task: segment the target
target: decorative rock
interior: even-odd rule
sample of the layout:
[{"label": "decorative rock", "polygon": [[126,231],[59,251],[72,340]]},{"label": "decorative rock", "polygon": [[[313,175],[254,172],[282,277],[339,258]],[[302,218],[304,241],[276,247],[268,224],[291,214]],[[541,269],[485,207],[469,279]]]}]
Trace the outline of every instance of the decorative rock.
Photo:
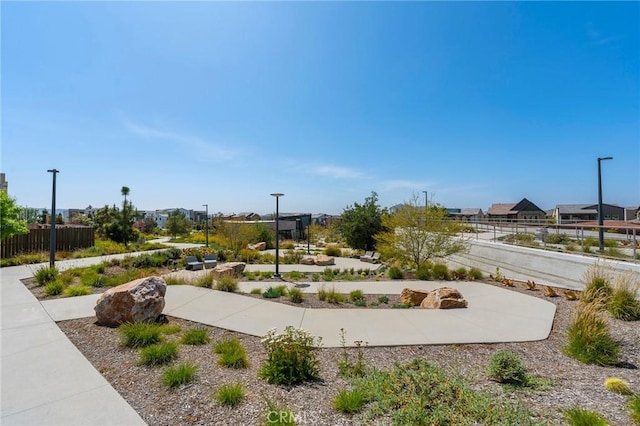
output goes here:
[{"label": "decorative rock", "polygon": [[244,271],[246,264],[243,262],[229,262],[218,265],[210,271],[214,279],[218,279],[224,276],[237,276],[241,275]]},{"label": "decorative rock", "polygon": [[468,303],[457,289],[446,287],[441,288],[429,292],[428,296],[421,302],[420,307],[430,309],[444,309],[467,308]]},{"label": "decorative rock", "polygon": [[315,265],[315,257],[311,256],[305,256],[300,260],[300,264],[305,265]]},{"label": "decorative rock", "polygon": [[322,255],[322,254],[317,256],[315,260],[315,264],[318,266],[325,266],[334,265],[336,260],[332,257],[326,255]]},{"label": "decorative rock", "polygon": [[249,249],[253,250],[262,251],[266,250],[266,242],[258,242],[260,243],[253,244],[249,244],[248,247]]},{"label": "decorative rock", "polygon": [[420,306],[421,302],[426,298],[429,293],[424,291],[415,290],[406,288],[401,291],[400,298],[401,303],[408,304],[415,306]]},{"label": "decorative rock", "polygon": [[148,277],[135,280],[107,290],[99,298],[94,309],[96,314],[98,324],[115,327],[124,323],[145,322],[155,321],[162,312],[165,305],[166,283],[161,277]]}]

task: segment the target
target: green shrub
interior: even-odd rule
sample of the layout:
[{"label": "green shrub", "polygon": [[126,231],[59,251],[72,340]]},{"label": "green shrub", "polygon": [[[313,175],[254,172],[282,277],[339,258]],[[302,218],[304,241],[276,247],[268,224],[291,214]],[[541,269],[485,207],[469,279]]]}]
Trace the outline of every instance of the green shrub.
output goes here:
[{"label": "green shrub", "polygon": [[282,296],[282,292],[281,294],[279,291],[272,287],[269,287],[266,291],[262,293],[263,298],[278,298]]},{"label": "green shrub", "polygon": [[[330,290],[326,290],[325,293],[325,300],[330,303],[337,304],[343,303],[347,300],[346,296],[338,292],[334,286]],[[324,299],[319,299],[322,300]]]},{"label": "green shrub", "polygon": [[304,294],[300,288],[292,288],[288,290],[288,296],[289,300],[293,303],[302,303],[304,300]]},{"label": "green shrub", "polygon": [[501,351],[494,354],[487,369],[487,374],[489,378],[498,382],[520,386],[526,384],[526,376],[523,364],[519,355],[509,351]]},{"label": "green shrub", "polygon": [[236,292],[238,289],[238,281],[236,278],[229,276],[224,276],[219,279],[216,283],[215,289],[220,291],[231,292]]},{"label": "green shrub", "polygon": [[350,301],[355,302],[355,301],[364,299],[364,294],[362,290],[358,289],[357,289],[355,290],[354,290],[349,293],[349,297]]},{"label": "green shrub", "polygon": [[295,281],[299,280],[304,279],[306,278],[306,274],[302,272],[296,271],[290,271],[292,272],[285,273],[285,278],[287,278],[289,280]]},{"label": "green shrub", "polygon": [[258,295],[262,294],[262,290],[259,288],[254,288],[250,291],[250,294],[257,295]]},{"label": "green shrub", "polygon": [[[282,334],[277,334],[274,329],[270,330],[262,340],[263,345],[267,353],[267,357],[260,369],[259,376],[274,384],[293,385],[318,379],[319,369],[314,346],[316,339],[305,331],[288,325]],[[317,342],[318,346],[322,339],[318,338]]]},{"label": "green shrub", "polygon": [[324,249],[324,254],[328,256],[335,257],[339,257],[343,254],[341,248],[333,246],[329,246]]},{"label": "green shrub", "polygon": [[327,290],[323,287],[318,288],[317,296],[320,301],[326,301],[327,295]]},{"label": "green shrub", "polygon": [[434,264],[432,269],[434,278],[438,280],[449,280],[451,279],[450,272],[446,264],[437,263],[439,264]]},{"label": "green shrub", "polygon": [[462,280],[467,278],[468,274],[468,273],[467,269],[463,267],[459,267],[453,272],[453,276],[455,279],[459,279]]},{"label": "green shrub", "polygon": [[601,300],[595,300],[590,303],[586,304],[582,301],[575,310],[572,322],[567,331],[568,342],[564,349],[565,353],[581,362],[588,364],[607,365],[616,364],[619,350],[618,342],[614,341],[609,332],[607,323],[599,311],[604,304]]},{"label": "green shrub", "polygon": [[367,403],[367,395],[361,388],[354,388],[356,389],[348,390],[344,389],[339,391],[333,401],[334,408],[339,411],[346,414],[352,414],[360,412],[365,404]]},{"label": "green shrub", "polygon": [[255,281],[256,279],[256,277],[254,273],[250,271],[245,271],[244,274],[245,278],[249,281]]},{"label": "green shrub", "polygon": [[164,365],[169,363],[178,357],[178,347],[176,343],[170,342],[168,343],[163,343],[155,344],[141,348],[140,351],[140,358],[139,365],[151,366]]},{"label": "green shrub", "polygon": [[209,332],[208,328],[195,328],[186,331],[183,335],[181,339],[181,343],[188,345],[202,345],[206,344],[210,341]]},{"label": "green shrub", "polygon": [[628,383],[622,379],[616,378],[609,378],[605,380],[604,388],[610,392],[622,395],[629,396],[634,395]]},{"label": "green shrub", "polygon": [[122,345],[133,348],[138,348],[148,346],[159,342],[161,338],[160,326],[156,324],[142,323],[134,323],[130,324],[124,324],[119,327],[119,329],[122,339]]},{"label": "green shrub", "polygon": [[43,266],[38,268],[35,272],[34,276],[36,281],[40,285],[45,285],[54,281],[58,277],[59,273],[58,269],[54,265],[54,267]]},{"label": "green shrub", "polygon": [[320,275],[316,273],[313,273],[312,276],[312,281],[315,282],[319,282],[320,280]]},{"label": "green shrub", "polygon": [[236,338],[232,338],[220,341],[214,346],[214,352],[219,354],[218,363],[224,367],[237,369],[246,368],[250,365],[247,358],[246,350],[240,341]]},{"label": "green shrub", "polygon": [[187,363],[182,363],[176,366],[168,368],[163,374],[162,381],[164,385],[171,389],[190,382],[194,380],[198,368],[195,364]]},{"label": "green shrub", "polygon": [[239,382],[234,383],[228,383],[221,386],[218,390],[215,397],[217,401],[223,405],[228,406],[234,407],[238,405],[243,399],[245,394],[245,390],[243,384]]},{"label": "green shrub", "polygon": [[483,274],[481,270],[477,268],[474,267],[469,270],[468,277],[471,279],[476,280],[481,279],[483,278]]},{"label": "green shrub", "polygon": [[183,278],[182,278],[175,276],[166,276],[168,277],[164,277],[165,282],[167,286],[174,285],[186,285],[187,281]]},{"label": "green shrub", "polygon": [[546,243],[551,244],[565,244],[570,242],[570,239],[568,235],[563,233],[551,233],[547,235],[546,239]]},{"label": "green shrub", "polygon": [[197,277],[195,281],[194,282],[195,287],[212,288],[213,282],[213,278],[211,275],[205,274]]},{"label": "green shrub", "polygon": [[352,303],[356,306],[361,307],[366,307],[367,305],[366,300],[364,299],[357,299]]},{"label": "green shrub", "polygon": [[423,265],[416,269],[416,278],[419,280],[423,280],[427,281],[432,279],[433,275],[431,270],[430,265]]},{"label": "green shrub", "polygon": [[88,295],[93,293],[92,289],[86,286],[82,285],[77,285],[79,286],[70,286],[66,288],[63,292],[63,295],[67,297],[72,297]]},{"label": "green shrub", "polygon": [[392,266],[389,270],[388,275],[390,279],[394,280],[403,279],[404,275],[401,269],[396,266]]},{"label": "green shrub", "polygon": [[640,424],[640,394],[637,394],[629,399],[627,403],[627,405],[630,411],[630,414],[632,419],[635,423]]},{"label": "green shrub", "polygon": [[333,269],[326,267],[323,272],[322,277],[324,281],[333,281],[333,280],[335,276]]},{"label": "green shrub", "polygon": [[378,297],[378,302],[382,304],[388,304],[389,300],[388,296],[384,295]]},{"label": "green shrub", "polygon": [[283,296],[287,296],[288,292],[288,287],[285,285],[281,285],[274,287],[274,290]]},{"label": "green shrub", "polygon": [[60,294],[64,291],[65,287],[63,283],[57,280],[47,283],[44,288],[44,293],[48,296],[55,296]]},{"label": "green shrub", "polygon": [[372,424],[423,425],[470,425],[474,424],[491,425],[533,425],[535,421],[531,412],[521,404],[508,401],[502,397],[493,397],[489,394],[477,391],[455,375],[431,365],[425,359],[419,358],[407,364],[396,364],[391,371],[373,371],[360,378],[353,379],[354,389],[362,389],[370,402],[363,407],[363,418],[368,419],[373,418]]},{"label": "green shrub", "polygon": [[412,305],[407,303],[399,303],[401,304],[396,304],[392,305],[392,308],[397,309],[405,309],[412,308]]},{"label": "green shrub", "polygon": [[602,416],[595,412],[575,407],[563,411],[565,419],[567,420],[570,426],[608,426],[608,422]]}]

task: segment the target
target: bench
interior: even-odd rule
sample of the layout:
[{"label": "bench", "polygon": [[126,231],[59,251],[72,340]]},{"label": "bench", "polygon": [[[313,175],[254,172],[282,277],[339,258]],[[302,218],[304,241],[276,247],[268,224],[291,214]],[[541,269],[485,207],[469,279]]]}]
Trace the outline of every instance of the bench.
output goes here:
[{"label": "bench", "polygon": [[363,255],[358,258],[362,261],[364,261],[368,262],[371,258],[373,254],[373,251],[366,251],[364,255]]},{"label": "bench", "polygon": [[214,268],[217,264],[217,260],[216,255],[210,254],[204,256],[204,268],[207,269]]},{"label": "bench", "polygon": [[380,261],[380,253],[376,252],[374,252],[371,256],[367,257],[365,253],[365,256],[360,256],[360,260],[363,261],[370,263],[379,263]]},{"label": "bench", "polygon": [[186,267],[187,270],[202,270],[204,267],[204,263],[199,261],[198,261],[196,256],[187,256],[186,259],[187,266]]}]

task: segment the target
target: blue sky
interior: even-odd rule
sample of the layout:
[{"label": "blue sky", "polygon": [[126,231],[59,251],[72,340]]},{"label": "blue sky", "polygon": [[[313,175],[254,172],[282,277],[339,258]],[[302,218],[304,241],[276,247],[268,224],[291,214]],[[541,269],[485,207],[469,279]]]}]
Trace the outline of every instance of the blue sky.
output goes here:
[{"label": "blue sky", "polygon": [[614,160],[603,163],[603,201],[627,206],[640,204],[640,3],[582,2],[361,2],[299,3],[133,2],[1,2],[1,167],[9,182],[9,191],[22,206],[45,207],[51,204],[51,168],[59,169],[57,207],[74,208],[121,203],[120,187],[131,187],[130,198],[138,209],[181,207],[195,209],[208,202],[210,212],[274,211],[272,192],[283,192],[281,211],[338,213],[376,191],[383,206],[398,204],[427,189],[435,202],[451,207],[487,207],[495,202],[517,202],[525,196],[545,210],[559,204],[597,202],[597,156],[614,156]]}]

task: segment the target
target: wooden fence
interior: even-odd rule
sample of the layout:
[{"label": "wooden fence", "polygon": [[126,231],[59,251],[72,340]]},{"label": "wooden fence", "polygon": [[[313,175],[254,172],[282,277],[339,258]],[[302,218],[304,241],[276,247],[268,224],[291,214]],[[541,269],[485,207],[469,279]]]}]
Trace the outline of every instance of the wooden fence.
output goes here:
[{"label": "wooden fence", "polygon": [[[16,235],[0,242],[0,258],[9,258],[21,253],[44,252],[49,252],[50,248],[50,236],[51,232],[50,228],[48,225],[30,229],[28,234]],[[71,251],[77,249],[93,247],[95,243],[95,235],[93,227],[81,226],[57,225],[56,228],[56,251]]]}]

